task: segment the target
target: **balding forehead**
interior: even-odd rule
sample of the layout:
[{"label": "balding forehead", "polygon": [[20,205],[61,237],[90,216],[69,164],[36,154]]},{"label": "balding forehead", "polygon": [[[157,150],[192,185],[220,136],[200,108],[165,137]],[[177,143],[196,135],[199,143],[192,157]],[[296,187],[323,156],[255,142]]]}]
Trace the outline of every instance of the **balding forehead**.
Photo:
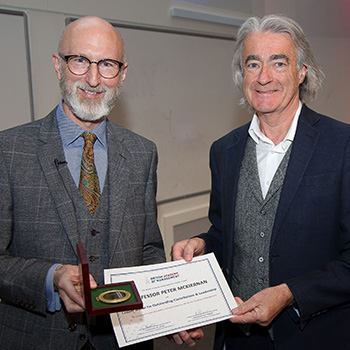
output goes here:
[{"label": "balding forehead", "polygon": [[107,21],[101,18],[97,17],[90,16],[80,18],[69,24],[66,28],[61,38],[59,45],[59,50],[68,45],[76,39],[78,39],[81,34],[80,33],[88,31],[92,35],[96,35],[105,36],[109,38],[112,43],[114,42],[123,52],[124,50],[123,40],[120,35],[114,27]]},{"label": "balding forehead", "polygon": [[115,28],[107,21],[99,17],[92,16],[88,16],[86,17],[82,17],[70,23],[66,28],[66,30],[70,30],[71,29],[73,30],[77,28],[82,28],[86,27],[97,26],[101,28],[101,29],[110,30]]}]

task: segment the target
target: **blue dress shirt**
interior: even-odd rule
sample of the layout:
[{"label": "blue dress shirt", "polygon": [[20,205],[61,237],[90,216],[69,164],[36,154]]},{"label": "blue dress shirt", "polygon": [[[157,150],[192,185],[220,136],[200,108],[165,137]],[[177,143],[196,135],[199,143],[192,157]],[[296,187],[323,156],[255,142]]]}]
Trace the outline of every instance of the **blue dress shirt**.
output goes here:
[{"label": "blue dress shirt", "polygon": [[[77,186],[79,185],[81,160],[84,144],[84,139],[80,136],[86,130],[71,120],[65,113],[62,106],[62,100],[57,109],[56,116],[61,138],[66,161],[71,174]],[[100,186],[100,191],[102,192],[107,170],[108,159],[107,150],[106,120],[105,119],[92,130],[91,130],[97,137],[94,147],[94,159],[95,165],[98,175]]]}]

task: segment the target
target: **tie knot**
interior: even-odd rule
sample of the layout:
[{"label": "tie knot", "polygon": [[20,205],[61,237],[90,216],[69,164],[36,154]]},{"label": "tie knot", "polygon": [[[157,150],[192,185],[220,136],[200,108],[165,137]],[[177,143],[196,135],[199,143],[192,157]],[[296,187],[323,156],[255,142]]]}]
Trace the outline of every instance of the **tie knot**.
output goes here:
[{"label": "tie knot", "polygon": [[85,132],[80,135],[84,138],[85,143],[85,147],[92,147],[95,142],[97,137],[94,133],[89,132]]}]

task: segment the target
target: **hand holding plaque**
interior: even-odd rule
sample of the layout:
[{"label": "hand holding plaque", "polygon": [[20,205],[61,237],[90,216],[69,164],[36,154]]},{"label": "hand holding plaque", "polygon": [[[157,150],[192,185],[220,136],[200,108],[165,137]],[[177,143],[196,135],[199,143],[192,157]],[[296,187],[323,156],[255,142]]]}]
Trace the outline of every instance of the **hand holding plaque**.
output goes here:
[{"label": "hand holding plaque", "polygon": [[89,314],[93,316],[107,314],[115,312],[138,309],[142,309],[143,305],[136,287],[133,281],[128,281],[120,283],[116,283],[105,285],[101,285],[94,289],[90,289],[89,272],[89,267],[88,262],[83,245],[82,243],[77,243],[77,250],[80,261],[81,274],[83,278],[82,289],[86,310]]}]

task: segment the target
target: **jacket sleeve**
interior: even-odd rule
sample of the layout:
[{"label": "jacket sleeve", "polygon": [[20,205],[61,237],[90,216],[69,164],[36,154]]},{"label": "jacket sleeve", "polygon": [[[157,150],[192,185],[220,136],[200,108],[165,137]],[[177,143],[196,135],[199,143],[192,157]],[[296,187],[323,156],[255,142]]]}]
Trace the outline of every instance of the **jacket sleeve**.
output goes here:
[{"label": "jacket sleeve", "polygon": [[15,239],[13,232],[15,229],[13,219],[13,205],[11,187],[6,164],[3,152],[0,151],[0,222],[1,226],[0,239],[0,298],[2,302],[8,302],[29,310],[41,313],[46,313],[45,283],[47,272],[52,264],[39,259],[28,259],[21,257],[15,256],[15,252],[10,254],[10,246]]},{"label": "jacket sleeve", "polygon": [[[304,179],[304,187],[299,189],[299,193],[304,192],[304,204],[301,200],[293,205],[294,211],[294,224],[290,222],[295,229],[294,233],[289,232],[289,236],[293,235],[294,243],[290,244],[290,263],[290,269],[304,269],[303,273],[295,273],[294,277],[285,279],[296,301],[300,315],[300,324],[303,328],[309,320],[319,315],[330,311],[335,308],[350,307],[350,147],[348,139],[347,145],[335,155],[330,155],[340,166],[340,171],[330,172],[326,175],[320,173]],[[304,215],[309,224],[305,222],[298,227],[298,223]],[[306,201],[313,204],[307,207]],[[324,158],[323,163],[328,162]],[[299,235],[303,240],[299,241]]]}]

